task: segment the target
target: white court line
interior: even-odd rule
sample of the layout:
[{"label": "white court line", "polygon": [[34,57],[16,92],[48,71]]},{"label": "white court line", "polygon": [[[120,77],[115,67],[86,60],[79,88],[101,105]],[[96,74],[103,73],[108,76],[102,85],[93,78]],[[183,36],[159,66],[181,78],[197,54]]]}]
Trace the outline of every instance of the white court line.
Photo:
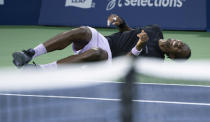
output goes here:
[{"label": "white court line", "polygon": [[49,98],[64,99],[78,99],[87,100],[91,100],[106,101],[120,101],[120,99],[116,99],[106,98],[97,98],[85,97],[81,97],[67,96],[59,96],[45,95],[36,95],[22,94],[16,94],[4,93],[0,93],[0,96],[9,96],[24,97],[30,97],[45,98]]},{"label": "white court line", "polygon": [[192,105],[205,106],[210,106],[210,103],[197,103],[187,102],[183,102],[169,101],[159,101],[145,100],[132,100],[135,102],[149,103],[154,103],[167,104],[173,104],[186,105]]},{"label": "white court line", "polygon": [[[210,88],[210,86],[206,85],[197,85],[183,84],[174,84],[160,83],[144,83],[138,82],[140,83],[136,82],[133,84],[142,85],[140,84],[145,85],[160,85],[167,86],[165,85],[174,86],[182,86],[186,87],[184,86],[191,87],[206,87]],[[113,83],[114,84],[121,84],[125,82],[113,82],[109,81],[111,82],[107,82],[107,84]]]},{"label": "white court line", "polygon": [[[103,98],[98,98],[86,97],[82,97],[66,96],[54,96],[48,95],[50,96],[46,95],[35,95],[19,94],[14,94],[0,93],[1,96],[10,96],[25,97],[30,97],[45,98],[49,98],[64,99],[73,99],[88,100],[104,101],[122,101],[119,99]],[[185,105],[190,105],[205,106],[210,106],[210,103],[198,103],[188,102],[184,102],[168,101],[162,101],[146,100],[133,100],[134,102],[143,103],[151,103],[166,104],[170,104]]]},{"label": "white court line", "polygon": [[196,85],[182,84],[173,84],[159,83],[139,83],[137,84],[141,84],[145,85],[143,84],[148,85],[161,85],[166,86],[164,85],[175,86],[183,86],[186,87],[184,86],[191,87],[208,87],[209,89],[210,86],[206,85]]}]

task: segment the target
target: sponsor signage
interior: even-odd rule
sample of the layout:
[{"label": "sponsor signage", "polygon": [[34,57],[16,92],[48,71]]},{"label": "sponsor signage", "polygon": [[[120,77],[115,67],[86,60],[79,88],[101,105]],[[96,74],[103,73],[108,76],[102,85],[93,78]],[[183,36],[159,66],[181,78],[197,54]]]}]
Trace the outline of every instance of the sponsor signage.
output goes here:
[{"label": "sponsor signage", "polygon": [[127,21],[129,25],[133,27],[137,27],[146,25],[151,24],[158,24],[162,27],[166,29],[191,30],[202,30],[206,28],[206,0],[52,0],[42,0],[42,4],[39,23],[43,25],[63,25],[76,26],[87,25],[97,27],[106,27],[107,17],[112,13],[118,14],[118,15],[123,17]]},{"label": "sponsor signage", "polygon": [[170,7],[177,8],[175,7],[179,8],[183,6],[183,2],[186,2],[182,0],[123,0],[125,1],[121,0],[110,0],[107,5],[106,10],[108,10],[106,11],[111,10],[117,7],[117,8],[132,7]]},{"label": "sponsor signage", "polygon": [[69,7],[74,6],[72,7],[85,8],[83,9],[87,8],[85,9],[90,8],[94,8],[94,2],[93,4],[92,0],[66,0],[65,5],[65,7]]}]

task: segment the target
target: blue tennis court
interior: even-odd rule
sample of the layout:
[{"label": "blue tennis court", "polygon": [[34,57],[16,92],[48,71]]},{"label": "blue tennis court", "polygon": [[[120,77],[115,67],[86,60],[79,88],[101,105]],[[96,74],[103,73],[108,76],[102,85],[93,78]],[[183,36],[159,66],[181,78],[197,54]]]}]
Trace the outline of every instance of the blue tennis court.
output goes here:
[{"label": "blue tennis court", "polygon": [[[25,92],[13,92],[1,93],[0,98],[0,108],[1,122],[59,122],[76,122],[74,121],[81,122],[97,122],[101,121],[104,122],[121,122],[121,106],[120,101],[121,95],[120,91],[122,83],[102,83],[104,84],[93,85],[80,88],[67,89],[57,90],[37,91]],[[135,84],[136,92],[137,93],[134,97],[134,122],[161,122],[165,121],[170,122],[210,122],[210,87],[206,86],[197,86],[159,84],[150,84]]]}]

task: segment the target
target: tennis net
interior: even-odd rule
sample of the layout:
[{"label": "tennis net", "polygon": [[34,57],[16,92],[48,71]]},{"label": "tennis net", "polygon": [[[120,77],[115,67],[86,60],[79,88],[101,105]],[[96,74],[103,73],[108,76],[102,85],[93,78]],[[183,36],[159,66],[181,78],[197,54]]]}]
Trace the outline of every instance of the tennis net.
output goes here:
[{"label": "tennis net", "polygon": [[113,60],[112,65],[104,65],[103,62],[91,64],[87,64],[68,66],[59,70],[41,71],[28,70],[24,71],[16,70],[10,70],[4,69],[0,70],[0,121],[3,122],[74,122],[86,121],[84,122],[133,122],[172,122],[176,121],[183,122],[189,122],[196,121],[209,122],[210,106],[210,94],[210,65],[209,61],[189,61],[185,62],[181,61],[173,62],[165,62],[155,59],[142,58],[135,60],[125,57]]},{"label": "tennis net", "polygon": [[146,59],[140,58],[135,63],[135,71],[140,75],[137,80],[141,82],[141,86],[139,86],[138,90],[140,100],[136,108],[140,110],[138,120],[141,122],[175,122],[206,122],[210,121],[209,115],[210,113],[210,94],[209,96],[210,88],[210,61],[206,60],[178,61],[166,61],[164,62],[160,60],[156,59]]},{"label": "tennis net", "polygon": [[[122,100],[126,101],[130,100],[131,104],[131,98],[128,99],[121,91],[122,87],[118,81],[124,78],[128,73],[130,68],[130,64],[131,60],[127,58],[122,58],[114,61],[112,65],[108,65],[103,62],[95,63],[81,64],[77,64],[69,66],[63,66],[63,68],[56,70],[47,70],[49,71],[28,69],[22,70],[16,70],[2,69],[0,72],[0,121],[3,122],[76,122],[101,122],[99,121],[111,122],[115,121],[116,122],[122,121],[122,108],[121,97],[124,96]],[[132,117],[126,117],[123,119],[127,120]]]}]

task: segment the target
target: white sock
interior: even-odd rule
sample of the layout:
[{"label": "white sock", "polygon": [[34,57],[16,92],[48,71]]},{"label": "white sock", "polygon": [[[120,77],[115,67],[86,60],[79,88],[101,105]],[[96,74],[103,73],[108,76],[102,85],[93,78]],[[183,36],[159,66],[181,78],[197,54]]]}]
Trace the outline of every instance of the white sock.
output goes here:
[{"label": "white sock", "polygon": [[35,55],[32,57],[34,58],[43,54],[47,53],[47,51],[44,45],[42,44],[40,44],[34,48],[35,52]]},{"label": "white sock", "polygon": [[57,61],[47,64],[40,65],[41,68],[44,69],[57,69]]}]

